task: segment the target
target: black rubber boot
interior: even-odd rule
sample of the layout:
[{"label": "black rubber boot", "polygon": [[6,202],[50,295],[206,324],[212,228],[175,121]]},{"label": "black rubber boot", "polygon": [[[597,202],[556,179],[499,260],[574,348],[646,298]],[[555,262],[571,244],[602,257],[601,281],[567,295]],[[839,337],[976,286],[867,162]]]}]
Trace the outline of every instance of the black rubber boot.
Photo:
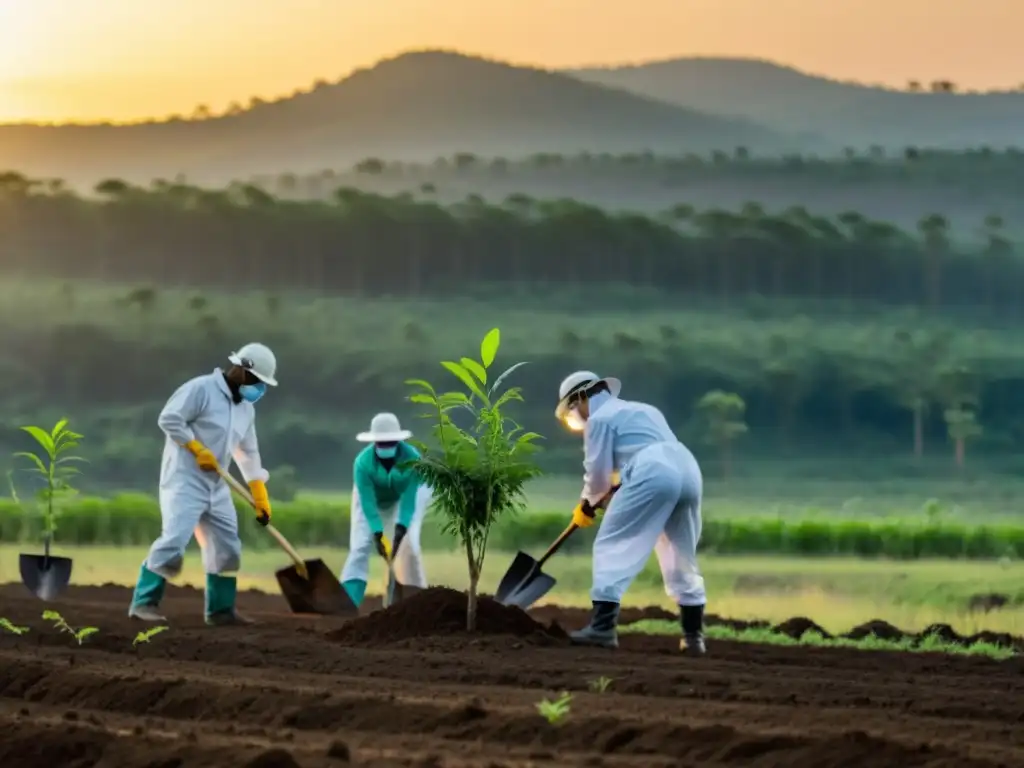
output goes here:
[{"label": "black rubber boot", "polygon": [[594,601],[591,621],[588,626],[578,631],[570,633],[570,639],[573,644],[609,648],[618,648],[618,641],[616,628],[620,608],[619,604],[614,602]]},{"label": "black rubber boot", "polygon": [[681,622],[683,637],[680,643],[680,650],[690,656],[703,656],[706,652],[703,631],[703,621],[704,605],[698,606],[680,606]]}]

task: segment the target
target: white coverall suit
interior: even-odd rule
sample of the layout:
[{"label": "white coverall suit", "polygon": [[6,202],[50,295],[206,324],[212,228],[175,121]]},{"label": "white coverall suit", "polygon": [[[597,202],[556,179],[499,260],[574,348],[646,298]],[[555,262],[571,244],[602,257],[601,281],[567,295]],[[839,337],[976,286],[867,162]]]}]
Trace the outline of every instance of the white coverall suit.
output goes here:
[{"label": "white coverall suit", "polygon": [[183,385],[172,395],[159,416],[158,423],[167,437],[163,454],[159,491],[163,531],[150,550],[144,563],[148,569],[165,578],[174,578],[180,573],[186,548],[194,533],[203,551],[205,573],[215,575],[237,571],[240,567],[241,545],[238,533],[238,521],[229,486],[216,474],[200,470],[192,454],[181,445],[196,439],[212,452],[222,467],[228,467],[233,458],[247,483],[256,479],[266,482],[269,476],[262,466],[254,423],[255,412],[252,404],[245,401],[236,404],[219,368],[212,373],[194,378]]},{"label": "white coverall suit", "polygon": [[676,438],[661,412],[650,405],[618,399],[605,392],[594,395],[589,402],[589,415],[584,428],[584,488],[581,497],[595,506],[612,487],[611,473],[618,469],[622,485],[609,504],[594,541],[592,601],[620,604],[626,589],[643,568],[653,549],[657,556],[668,595],[680,606],[703,606],[706,598],[704,580],[697,566],[696,551],[701,531],[702,474],[694,455]]}]

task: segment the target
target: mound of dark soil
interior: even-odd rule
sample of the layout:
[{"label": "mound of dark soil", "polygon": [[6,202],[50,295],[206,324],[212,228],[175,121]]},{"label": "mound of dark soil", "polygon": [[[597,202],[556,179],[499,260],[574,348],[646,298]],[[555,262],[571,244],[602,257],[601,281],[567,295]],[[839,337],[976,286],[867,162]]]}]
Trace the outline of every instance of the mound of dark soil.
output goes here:
[{"label": "mound of dark soil", "polygon": [[984,593],[971,596],[968,602],[968,610],[972,612],[988,612],[1000,609],[1008,605],[1011,601],[1010,596],[1000,593]]},{"label": "mound of dark soil", "polygon": [[[434,587],[422,591],[390,607],[353,620],[326,635],[330,640],[348,643],[378,643],[424,636],[466,634],[467,594],[445,587]],[[568,639],[565,632],[555,621],[546,626],[536,621],[519,608],[504,606],[489,597],[479,596],[477,604],[476,633],[486,635],[501,635],[552,640]]]},{"label": "mound of dark soil", "polygon": [[765,629],[771,626],[769,622],[762,620],[748,620],[732,619],[720,616],[716,614],[705,614],[704,620],[706,626],[714,626],[725,627],[733,631],[738,632],[753,629]]},{"label": "mound of dark soil", "polygon": [[873,620],[857,626],[842,636],[842,637],[854,640],[861,640],[873,636],[881,640],[896,642],[901,640],[912,633],[906,633],[893,625],[883,620]]},{"label": "mound of dark soil", "polygon": [[822,638],[830,639],[832,636],[820,626],[808,618],[804,617],[793,617],[779,624],[772,628],[773,632],[779,633],[798,640],[808,633],[818,633]]}]

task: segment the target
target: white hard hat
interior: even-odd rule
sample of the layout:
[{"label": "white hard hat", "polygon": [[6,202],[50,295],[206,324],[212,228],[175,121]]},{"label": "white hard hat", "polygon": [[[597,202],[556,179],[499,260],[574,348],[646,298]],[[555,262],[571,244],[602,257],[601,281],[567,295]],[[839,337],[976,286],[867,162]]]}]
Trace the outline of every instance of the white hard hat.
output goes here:
[{"label": "white hard hat", "polygon": [[571,396],[582,390],[587,390],[600,383],[604,383],[613,397],[617,397],[621,390],[621,382],[618,378],[606,377],[602,378],[592,371],[583,370],[572,373],[563,380],[559,387],[559,400],[556,408],[555,415],[560,420],[564,420],[568,409],[568,401]]},{"label": "white hard hat", "polygon": [[276,358],[273,352],[266,346],[260,343],[248,343],[237,351],[230,354],[228,359],[232,364],[240,366],[253,374],[256,378],[270,386],[277,386],[278,382],[275,377],[276,371]]},{"label": "white hard hat", "polygon": [[398,418],[392,413],[379,413],[371,419],[370,430],[357,435],[357,441],[366,443],[387,442],[397,442],[405,440],[412,436],[412,432],[401,428]]}]

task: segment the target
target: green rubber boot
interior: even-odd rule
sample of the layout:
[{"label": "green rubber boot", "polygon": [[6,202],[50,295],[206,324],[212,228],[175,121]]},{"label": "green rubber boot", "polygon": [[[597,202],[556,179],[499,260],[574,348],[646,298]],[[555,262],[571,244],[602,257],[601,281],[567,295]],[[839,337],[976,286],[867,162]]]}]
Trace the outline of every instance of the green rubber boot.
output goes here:
[{"label": "green rubber boot", "polygon": [[166,580],[146,567],[143,562],[133,596],[132,603],[129,610],[129,616],[143,621],[158,622],[166,621],[165,617],[160,614],[157,609],[164,595],[166,587]]},{"label": "green rubber boot", "polygon": [[360,606],[364,599],[367,586],[367,582],[363,580],[353,579],[342,582],[343,587],[357,608]]},{"label": "green rubber boot", "polygon": [[205,620],[208,625],[215,626],[244,625],[252,624],[251,621],[239,615],[235,608],[235,604],[237,589],[237,578],[214,574],[207,574],[205,600]]}]

